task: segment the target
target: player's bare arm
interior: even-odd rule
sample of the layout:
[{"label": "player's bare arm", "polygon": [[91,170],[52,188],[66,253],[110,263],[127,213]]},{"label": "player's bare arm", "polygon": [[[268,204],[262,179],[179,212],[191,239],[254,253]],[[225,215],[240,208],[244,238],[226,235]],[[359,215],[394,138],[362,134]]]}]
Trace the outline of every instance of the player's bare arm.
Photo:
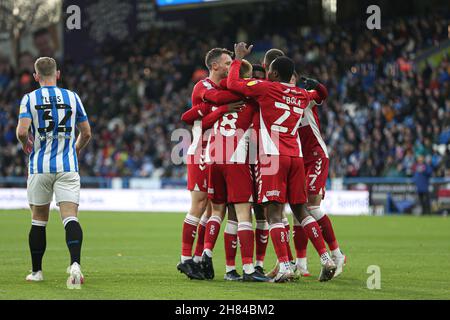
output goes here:
[{"label": "player's bare arm", "polygon": [[84,122],[80,122],[77,126],[80,133],[75,144],[77,156],[81,155],[80,154],[80,151],[88,144],[91,138],[92,132],[91,134],[91,129],[90,125],[88,121],[82,121]]},{"label": "player's bare arm", "polygon": [[[213,123],[223,115],[223,114],[233,112],[240,112],[243,106],[243,101],[239,101],[219,106],[217,109],[210,113],[203,111],[207,108],[203,107],[209,103],[202,103],[194,106],[182,115],[181,120],[187,124],[192,125],[194,121],[198,120],[202,118],[202,128],[211,127]],[[212,124],[209,123],[212,122]]]},{"label": "player's bare arm", "polygon": [[32,121],[31,118],[20,118],[18,122],[18,125],[16,130],[16,134],[17,138],[20,142],[23,150],[27,155],[31,153],[31,150],[33,145],[33,141],[30,136],[29,134],[29,130]]}]

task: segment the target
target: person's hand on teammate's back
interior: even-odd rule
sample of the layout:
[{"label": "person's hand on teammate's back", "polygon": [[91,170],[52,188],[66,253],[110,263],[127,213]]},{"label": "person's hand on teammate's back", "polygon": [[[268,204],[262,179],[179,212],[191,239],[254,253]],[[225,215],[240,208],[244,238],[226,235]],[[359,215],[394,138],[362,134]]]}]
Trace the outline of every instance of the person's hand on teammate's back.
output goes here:
[{"label": "person's hand on teammate's back", "polygon": [[253,47],[253,45],[248,46],[248,48],[247,49],[247,45],[245,42],[241,42],[234,45],[235,56],[236,60],[241,60],[250,53]]},{"label": "person's hand on teammate's back", "polygon": [[228,107],[227,109],[229,113],[234,112],[239,112],[241,111],[243,106],[244,106],[244,102],[243,101],[239,101],[237,102],[230,103],[226,106]]}]

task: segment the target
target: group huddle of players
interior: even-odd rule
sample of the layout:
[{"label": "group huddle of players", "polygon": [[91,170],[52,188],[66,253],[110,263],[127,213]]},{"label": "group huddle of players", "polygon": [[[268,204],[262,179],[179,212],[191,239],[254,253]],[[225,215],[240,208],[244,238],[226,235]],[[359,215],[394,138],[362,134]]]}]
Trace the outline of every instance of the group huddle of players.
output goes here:
[{"label": "group huddle of players", "polygon": [[[329,217],[321,211],[320,203],[324,196],[328,169],[328,155],[326,146],[321,136],[317,108],[328,96],[327,89],[315,79],[300,78],[295,71],[295,64],[279,49],[271,49],[265,53],[263,65],[253,65],[243,59],[253,48],[242,42],[235,45],[234,54],[226,49],[214,48],[207,53],[205,63],[209,70],[209,76],[195,84],[192,95],[192,108],[183,114],[182,120],[192,126],[193,140],[187,153],[188,188],[191,192],[191,208],[183,223],[181,260],[176,268],[191,279],[214,279],[214,272],[212,260],[214,247],[226,212],[228,216],[224,234],[226,262],[225,281],[287,282],[302,276],[310,276],[307,267],[306,250],[309,239],[320,256],[321,269],[319,281],[328,281],[342,273],[346,258],[340,250]],[[265,273],[263,264],[269,236],[273,244],[277,258],[277,264],[271,272]],[[296,254],[295,260],[290,247],[290,226],[283,209],[287,202],[293,213],[293,237]],[[236,247],[240,247],[243,269],[242,277],[235,268]],[[255,231],[252,222],[252,208],[256,219]],[[192,249],[197,234],[197,240],[194,256]],[[297,82],[302,82],[304,88],[296,87]]]}]

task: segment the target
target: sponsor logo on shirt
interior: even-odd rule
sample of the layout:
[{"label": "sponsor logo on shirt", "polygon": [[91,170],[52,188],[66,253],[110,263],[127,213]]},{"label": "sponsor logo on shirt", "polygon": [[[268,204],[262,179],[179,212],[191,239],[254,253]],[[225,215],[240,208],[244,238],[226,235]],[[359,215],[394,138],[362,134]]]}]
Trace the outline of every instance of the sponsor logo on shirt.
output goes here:
[{"label": "sponsor logo on shirt", "polygon": [[266,194],[267,197],[274,196],[278,196],[280,195],[280,191],[278,190],[269,190],[271,191],[267,191]]}]

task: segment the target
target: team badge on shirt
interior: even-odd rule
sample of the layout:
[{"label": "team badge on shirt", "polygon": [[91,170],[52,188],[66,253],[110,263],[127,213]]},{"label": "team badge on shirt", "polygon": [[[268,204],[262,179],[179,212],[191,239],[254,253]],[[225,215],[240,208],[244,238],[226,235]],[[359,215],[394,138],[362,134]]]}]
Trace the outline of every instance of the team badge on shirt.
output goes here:
[{"label": "team badge on shirt", "polygon": [[249,86],[253,86],[262,81],[260,80],[254,80],[249,82],[248,81],[247,86],[251,87]]}]

